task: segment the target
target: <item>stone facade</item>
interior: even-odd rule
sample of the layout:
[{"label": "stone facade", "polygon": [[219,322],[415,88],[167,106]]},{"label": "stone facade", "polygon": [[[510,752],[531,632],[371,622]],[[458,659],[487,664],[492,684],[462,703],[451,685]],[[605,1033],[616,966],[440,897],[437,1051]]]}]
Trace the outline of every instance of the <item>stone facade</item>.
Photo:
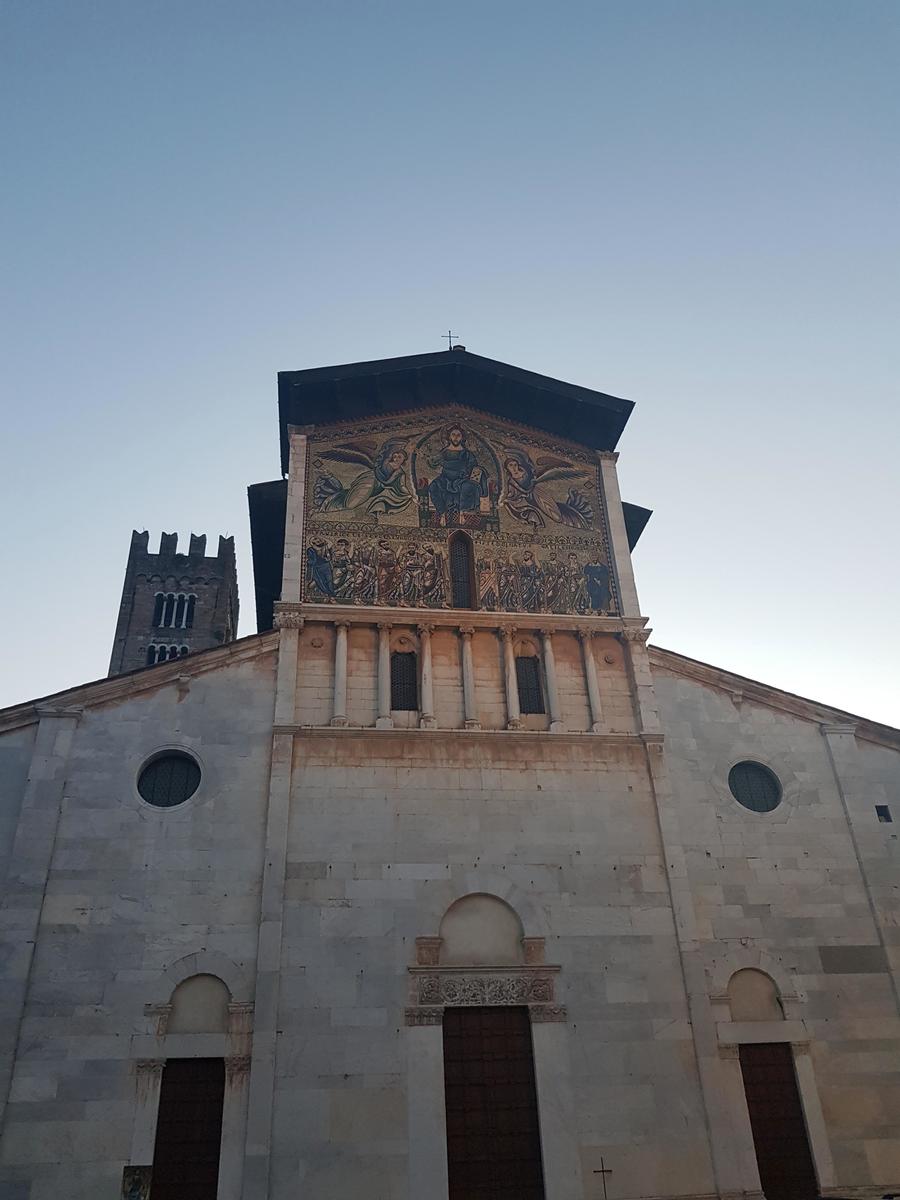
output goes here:
[{"label": "stone facade", "polygon": [[237,634],[239,605],[233,537],[220,537],[216,557],[205,556],[206,535],[190,535],[189,554],[177,553],[178,534],[162,534],[158,553],[148,552],[149,533],[133,530],[109,670],[110,677],[233,641]]},{"label": "stone facade", "polygon": [[[596,1200],[615,1199],[761,1196],[737,1048],[754,1041],[790,1044],[821,1193],[870,1200],[900,1189],[899,840],[874,807],[898,808],[900,733],[647,645],[628,554],[613,455],[602,455],[589,496],[600,514],[616,611],[463,610],[309,594],[306,549],[330,518],[309,508],[317,486],[309,431],[292,431],[283,584],[274,631],[0,713],[0,831],[8,856],[0,1060],[4,1068],[0,1198],[94,1200],[147,1191],[163,1062],[172,1057],[224,1057],[226,1080],[219,1199],[436,1200],[448,1196],[441,1023],[446,1006],[520,1004],[531,1016],[546,1193],[553,1200]],[[140,767],[167,748],[192,755],[203,773],[197,793],[171,810],[149,806],[135,787]],[[767,765],[781,782],[781,803],[765,814],[739,806],[728,785],[731,767],[746,759]],[[390,653],[417,653],[419,709],[391,709]],[[546,713],[520,713],[512,664],[520,653],[539,659]],[[755,971],[776,997],[758,1012],[734,1000],[736,973]],[[207,981],[199,1017],[182,1017],[183,999],[197,977],[222,981],[222,1004]],[[427,428],[442,429],[462,418],[458,407],[428,415]],[[351,441],[344,426],[315,432],[325,447]]]}]

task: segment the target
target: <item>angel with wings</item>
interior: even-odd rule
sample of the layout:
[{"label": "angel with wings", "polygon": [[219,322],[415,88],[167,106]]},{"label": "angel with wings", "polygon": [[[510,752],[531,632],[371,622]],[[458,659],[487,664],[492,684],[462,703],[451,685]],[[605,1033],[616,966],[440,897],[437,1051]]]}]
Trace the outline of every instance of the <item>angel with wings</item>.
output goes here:
[{"label": "angel with wings", "polygon": [[313,496],[317,512],[343,511],[361,509],[370,516],[401,511],[413,503],[413,496],[407,485],[406,470],[408,454],[404,445],[398,440],[388,440],[379,449],[375,440],[361,439],[318,451],[321,459],[337,463],[355,464],[364,468],[347,484],[328,470],[321,470],[314,481]]},{"label": "angel with wings", "polygon": [[557,500],[547,485],[554,481],[584,479],[589,475],[588,471],[558,457],[544,456],[532,460],[528,454],[517,448],[507,450],[504,457],[505,486],[502,504],[511,515],[536,530],[545,526],[547,520],[575,528],[590,528],[593,523],[593,512],[588,498],[575,487],[570,488],[564,501]]}]

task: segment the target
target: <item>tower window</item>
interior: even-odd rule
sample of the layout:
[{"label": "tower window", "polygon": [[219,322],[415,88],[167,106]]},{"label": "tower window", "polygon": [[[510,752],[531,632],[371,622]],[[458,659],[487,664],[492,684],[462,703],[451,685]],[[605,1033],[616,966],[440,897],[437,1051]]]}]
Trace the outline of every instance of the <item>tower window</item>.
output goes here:
[{"label": "tower window", "polygon": [[163,593],[156,593],[155,598],[154,611],[152,625],[156,628],[161,627],[164,606],[166,597]]},{"label": "tower window", "polygon": [[782,791],[778,778],[769,768],[751,761],[745,761],[735,764],[729,773],[729,787],[735,799],[744,807],[757,813],[766,813],[775,809],[781,801]]},{"label": "tower window", "polygon": [[196,596],[192,594],[187,597],[187,602],[186,615],[184,623],[184,627],[189,628],[193,627],[196,602]]},{"label": "tower window", "polygon": [[163,627],[171,627],[174,620],[174,614],[176,602],[176,598],[174,594],[170,593],[166,595],[163,610],[162,622],[161,623]]},{"label": "tower window", "polygon": [[391,670],[391,710],[417,711],[418,707],[417,664],[417,656],[415,652],[396,652],[391,654],[390,666]]},{"label": "tower window", "polygon": [[184,623],[186,604],[186,597],[182,594],[178,594],[175,609],[175,618],[174,623],[176,627],[182,627]]},{"label": "tower window", "polygon": [[476,607],[474,582],[475,578],[473,546],[471,540],[465,533],[457,532],[450,538],[449,549],[452,607],[472,609]]},{"label": "tower window", "polygon": [[523,715],[530,714],[545,714],[545,708],[540,675],[540,664],[538,658],[533,655],[520,655],[515,658],[517,684],[520,710]]},{"label": "tower window", "polygon": [[875,808],[878,821],[884,823],[892,823],[893,820],[891,811],[888,805],[884,805],[876,804]]}]

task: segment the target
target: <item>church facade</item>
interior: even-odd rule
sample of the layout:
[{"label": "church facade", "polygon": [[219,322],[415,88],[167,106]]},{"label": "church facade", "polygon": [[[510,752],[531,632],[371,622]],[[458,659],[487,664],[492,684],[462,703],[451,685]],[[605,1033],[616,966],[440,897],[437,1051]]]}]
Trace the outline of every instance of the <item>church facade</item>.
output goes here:
[{"label": "church facade", "polygon": [[[456,350],[279,376],[282,479],[249,488],[258,633],[235,641],[225,621],[217,644],[0,712],[0,846],[4,875],[0,1198],[308,1200],[725,1200],[875,1199],[900,1190],[900,757],[899,731],[649,645],[630,554],[650,514],[619,497],[616,449],[631,403]],[[145,573],[163,622],[170,591]]]}]

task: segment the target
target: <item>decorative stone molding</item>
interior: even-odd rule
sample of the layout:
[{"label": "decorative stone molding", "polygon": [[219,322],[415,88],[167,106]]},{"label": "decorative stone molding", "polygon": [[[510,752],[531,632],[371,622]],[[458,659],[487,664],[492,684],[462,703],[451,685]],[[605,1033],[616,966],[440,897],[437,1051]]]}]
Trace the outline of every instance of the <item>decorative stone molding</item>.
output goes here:
[{"label": "decorative stone molding", "polygon": [[279,630],[286,629],[294,629],[301,630],[304,628],[305,618],[300,612],[294,611],[276,611],[274,615],[273,622],[274,628]]},{"label": "decorative stone molding", "polygon": [[431,1008],[419,1007],[407,1007],[405,1011],[405,1024],[409,1027],[442,1025],[444,1011],[442,1007]]},{"label": "decorative stone molding", "polygon": [[172,1011],[172,1004],[146,1004],[144,1007],[144,1013],[151,1021],[155,1021],[155,1032],[157,1036],[165,1036],[167,1032],[168,1021]]},{"label": "decorative stone molding", "polygon": [[228,1032],[232,1035],[239,1035],[248,1033],[252,1031],[253,1022],[254,1004],[250,1002],[230,1002],[228,1006]]},{"label": "decorative stone molding", "polygon": [[249,1075],[251,1064],[251,1057],[248,1053],[243,1055],[229,1055],[224,1058],[224,1062],[226,1079],[226,1083],[233,1083],[245,1076]]},{"label": "decorative stone molding", "polygon": [[633,628],[629,627],[620,631],[619,636],[627,643],[638,644],[647,642],[652,632],[650,628]]},{"label": "decorative stone molding", "polygon": [[433,1014],[447,1007],[482,1006],[528,1006],[532,1021],[538,1022],[565,1021],[565,1009],[556,1003],[555,977],[559,970],[558,966],[541,965],[516,967],[410,967],[410,1005],[406,1011],[406,1024],[434,1024]]},{"label": "decorative stone molding", "polygon": [[434,633],[436,626],[433,624],[423,623],[425,624],[417,624],[416,628],[418,633],[421,635],[430,635]]},{"label": "decorative stone molding", "polygon": [[525,964],[529,966],[543,965],[545,961],[545,937],[523,937],[522,940]]},{"label": "decorative stone molding", "polygon": [[417,937],[415,941],[416,949],[416,966],[437,966],[439,962],[440,949],[443,939],[439,937]]},{"label": "decorative stone molding", "polygon": [[515,635],[517,631],[517,627],[513,625],[500,625],[499,630],[501,637],[504,641],[510,641]]},{"label": "decorative stone molding", "polygon": [[739,1048],[738,1044],[720,1043],[718,1046],[719,1057],[726,1060],[735,1060],[739,1059]]},{"label": "decorative stone molding", "polygon": [[165,1059],[137,1059],[134,1063],[134,1068],[137,1075],[145,1077],[161,1076],[165,1063]]}]

